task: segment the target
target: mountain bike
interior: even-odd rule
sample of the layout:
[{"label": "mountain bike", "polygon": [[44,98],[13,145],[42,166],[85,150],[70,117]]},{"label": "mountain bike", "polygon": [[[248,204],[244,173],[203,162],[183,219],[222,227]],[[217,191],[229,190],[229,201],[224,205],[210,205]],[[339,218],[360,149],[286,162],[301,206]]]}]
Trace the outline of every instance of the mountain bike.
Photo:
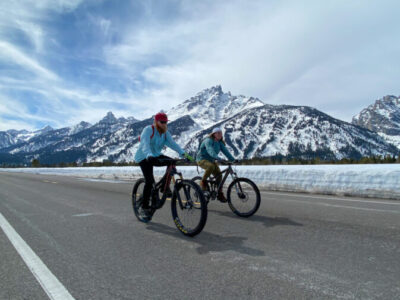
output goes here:
[{"label": "mountain bike", "polygon": [[[187,236],[194,236],[200,233],[206,224],[207,216],[207,204],[203,193],[198,185],[191,180],[187,180],[183,179],[182,173],[178,172],[176,166],[177,162],[188,162],[184,159],[160,159],[160,161],[167,162],[168,166],[164,175],[161,180],[153,185],[150,198],[150,206],[151,216],[158,209],[162,208],[169,196],[170,191],[169,187],[172,180],[173,185],[171,201],[171,209],[173,221],[180,232]],[[145,184],[145,178],[138,179],[133,187],[132,196],[132,203],[134,212],[138,220],[145,223],[150,222],[149,218],[144,217],[142,205],[144,188]]]},{"label": "mountain bike", "polygon": [[[216,200],[218,195],[218,191],[222,189],[229,175],[231,176],[232,180],[227,189],[227,201],[232,212],[241,217],[249,217],[256,213],[259,208],[261,200],[260,192],[257,186],[254,182],[247,178],[238,177],[236,172],[232,169],[232,162],[226,161],[218,161],[222,164],[229,165],[226,169],[221,172],[220,176],[223,176],[221,183],[218,185],[215,177],[211,175],[206,182],[206,190],[203,192],[208,204],[210,200]],[[199,184],[203,177],[197,176],[191,179]]]}]

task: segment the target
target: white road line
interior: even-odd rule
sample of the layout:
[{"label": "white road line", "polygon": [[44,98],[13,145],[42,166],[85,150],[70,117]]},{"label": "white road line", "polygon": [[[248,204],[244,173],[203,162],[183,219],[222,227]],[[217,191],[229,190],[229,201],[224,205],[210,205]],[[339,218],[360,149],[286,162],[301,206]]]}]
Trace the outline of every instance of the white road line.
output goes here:
[{"label": "white road line", "polygon": [[360,207],[348,206],[331,204],[318,202],[314,202],[299,200],[292,200],[286,199],[282,198],[284,199],[278,199],[281,201],[285,201],[309,204],[312,205],[318,205],[325,206],[342,208],[353,209],[370,211],[374,211],[391,213],[400,214],[400,211],[394,211],[381,209],[377,209]]},{"label": "white road line", "polygon": [[50,299],[58,300],[64,299],[68,300],[71,299],[75,299],[72,296],[63,285],[53,274],[42,261],[29,246],[19,235],[4,217],[0,212],[0,226],[7,236],[13,245],[28,267],[40,284]]},{"label": "white road line", "polygon": [[392,201],[396,201],[398,202],[379,201],[367,200],[349,199],[330,197],[326,197],[322,196],[318,197],[319,196],[305,195],[300,195],[296,193],[291,194],[287,193],[272,192],[266,191],[262,191],[262,193],[278,195],[282,195],[296,197],[306,198],[310,198],[324,200],[335,200],[339,201],[358,202],[368,203],[383,204],[396,205],[400,205],[400,201],[394,200]]},{"label": "white road line", "polygon": [[71,215],[74,217],[81,217],[94,215],[94,213],[81,213],[83,214],[79,214]]}]

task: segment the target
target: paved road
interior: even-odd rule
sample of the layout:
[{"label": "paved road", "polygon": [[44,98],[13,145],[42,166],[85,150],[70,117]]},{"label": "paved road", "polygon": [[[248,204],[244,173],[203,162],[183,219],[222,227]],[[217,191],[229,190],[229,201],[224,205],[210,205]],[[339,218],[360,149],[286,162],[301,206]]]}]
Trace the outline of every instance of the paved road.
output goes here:
[{"label": "paved road", "polygon": [[[384,200],[335,197],[288,193],[263,192],[260,211],[250,219],[241,219],[232,214],[227,205],[213,202],[209,205],[208,222],[203,232],[195,238],[187,238],[177,231],[173,223],[168,205],[156,213],[151,224],[145,225],[136,220],[131,210],[130,193],[132,183],[124,182],[91,181],[69,177],[11,173],[0,173],[0,213],[74,299],[257,299],[400,299],[400,202]],[[0,229],[0,299],[46,299],[46,292],[19,254],[4,231]]]}]

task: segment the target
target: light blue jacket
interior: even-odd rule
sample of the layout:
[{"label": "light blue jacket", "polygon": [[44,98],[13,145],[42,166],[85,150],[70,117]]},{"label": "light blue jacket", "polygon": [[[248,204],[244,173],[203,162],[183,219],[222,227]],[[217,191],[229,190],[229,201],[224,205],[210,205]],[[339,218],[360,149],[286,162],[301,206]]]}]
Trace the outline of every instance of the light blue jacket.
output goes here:
[{"label": "light blue jacket", "polygon": [[234,158],[229,152],[222,141],[216,141],[208,136],[201,144],[197,153],[196,158],[197,161],[205,160],[212,161],[212,162],[219,159],[218,155],[220,151],[231,161],[234,161]]},{"label": "light blue jacket", "polygon": [[135,162],[139,163],[143,160],[151,156],[156,157],[160,156],[163,148],[167,146],[177,152],[182,156],[185,152],[172,138],[171,134],[167,130],[167,132],[161,135],[155,127],[154,129],[154,135],[152,139],[151,136],[153,134],[153,130],[151,125],[144,128],[141,134],[139,147],[135,155]]}]

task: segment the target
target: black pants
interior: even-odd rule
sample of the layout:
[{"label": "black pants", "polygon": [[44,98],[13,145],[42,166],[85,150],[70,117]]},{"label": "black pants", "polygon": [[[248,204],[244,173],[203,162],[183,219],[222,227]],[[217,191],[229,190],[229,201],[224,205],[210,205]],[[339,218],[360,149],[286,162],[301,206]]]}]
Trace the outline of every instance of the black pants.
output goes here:
[{"label": "black pants", "polygon": [[144,176],[145,180],[145,184],[143,194],[143,203],[142,207],[146,209],[147,208],[149,208],[149,201],[153,184],[155,183],[153,172],[153,167],[156,166],[168,166],[173,162],[166,161],[162,161],[162,159],[170,159],[170,157],[162,155],[161,155],[157,157],[149,157],[149,159],[145,159],[140,162],[139,165],[140,166]]}]

